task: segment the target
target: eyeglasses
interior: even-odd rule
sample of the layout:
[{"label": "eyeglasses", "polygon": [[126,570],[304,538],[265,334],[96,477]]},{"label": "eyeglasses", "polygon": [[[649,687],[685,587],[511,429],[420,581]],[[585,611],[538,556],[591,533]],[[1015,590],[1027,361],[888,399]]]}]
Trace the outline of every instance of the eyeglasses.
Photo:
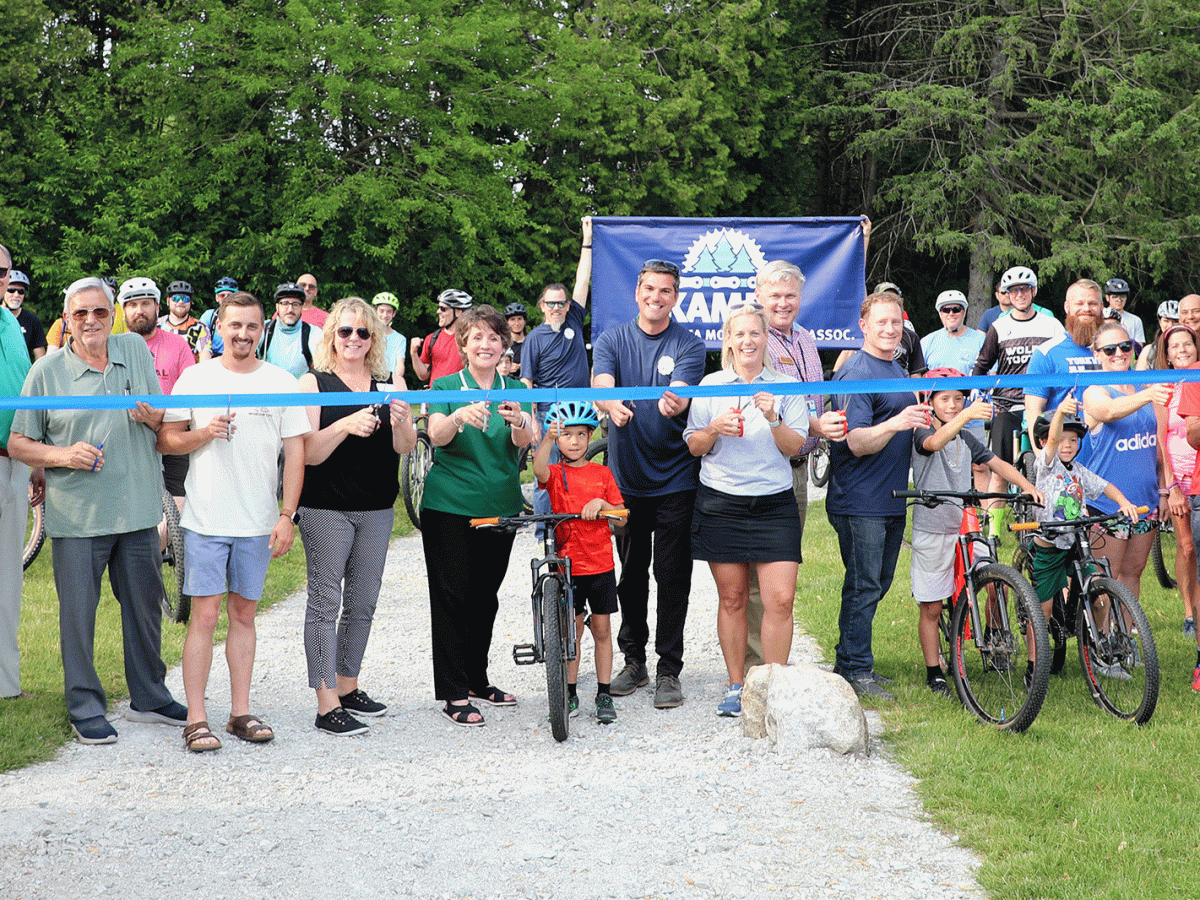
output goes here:
[{"label": "eyeglasses", "polygon": [[1010,294],[1023,294],[1027,293],[1032,295],[1035,289],[1030,285],[1013,285],[1006,291],[1003,293]]},{"label": "eyeglasses", "polygon": [[642,273],[648,271],[679,276],[679,267],[674,263],[660,259],[649,259],[644,262],[641,269]]},{"label": "eyeglasses", "polygon": [[7,287],[7,293],[12,294],[18,294],[24,296],[26,293],[26,289],[19,287]]},{"label": "eyeglasses", "polygon": [[75,321],[81,323],[85,322],[90,315],[94,315],[97,321],[102,322],[108,320],[112,312],[111,309],[105,306],[76,309],[71,312],[71,318]]},{"label": "eyeglasses", "polygon": [[960,314],[966,311],[963,306],[945,306],[941,308],[940,312],[951,314]]},{"label": "eyeglasses", "polygon": [[557,309],[565,308],[568,304],[569,301],[563,300],[549,301],[551,300],[545,300],[543,301],[548,308]]},{"label": "eyeglasses", "polygon": [[299,308],[304,306],[303,301],[299,300],[281,300],[276,301],[276,306],[286,308]]},{"label": "eyeglasses", "polygon": [[371,338],[371,331],[366,327],[360,326],[356,328],[351,326],[339,326],[336,332],[339,337],[343,339],[349,339],[354,332],[362,340],[366,340]]},{"label": "eyeglasses", "polygon": [[437,309],[439,312],[450,311],[452,307],[445,305],[438,305]]},{"label": "eyeglasses", "polygon": [[1109,357],[1113,357],[1118,352],[1123,354],[1127,354],[1131,352],[1133,347],[1133,341],[1127,340],[1115,344],[1102,346],[1097,348],[1098,351],[1102,352]]},{"label": "eyeglasses", "polygon": [[192,303],[192,298],[187,295],[173,295],[169,298],[170,302],[177,303]]}]

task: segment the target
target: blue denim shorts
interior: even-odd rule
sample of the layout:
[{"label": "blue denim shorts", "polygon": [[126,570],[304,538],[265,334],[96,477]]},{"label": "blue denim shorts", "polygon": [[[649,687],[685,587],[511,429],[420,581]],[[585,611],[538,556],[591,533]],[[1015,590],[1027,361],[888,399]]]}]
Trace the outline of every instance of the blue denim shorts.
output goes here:
[{"label": "blue denim shorts", "polygon": [[223,594],[227,590],[254,602],[261,599],[270,558],[270,536],[234,537],[208,536],[184,528],[184,551],[185,557],[184,592],[196,598]]}]

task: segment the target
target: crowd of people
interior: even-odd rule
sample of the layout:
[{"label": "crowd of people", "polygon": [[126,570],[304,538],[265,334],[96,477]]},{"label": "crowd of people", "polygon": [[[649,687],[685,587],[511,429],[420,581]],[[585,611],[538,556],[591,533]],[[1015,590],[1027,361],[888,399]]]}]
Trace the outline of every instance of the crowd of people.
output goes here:
[{"label": "crowd of people", "polygon": [[[806,454],[823,438],[832,446],[827,510],[844,567],[835,669],[861,697],[894,700],[874,661],[872,631],[876,608],[891,586],[906,526],[905,503],[890,496],[910,483],[941,489],[1014,483],[1061,518],[1063,496],[1086,495],[1097,511],[1152,509],[1110,529],[1099,548],[1120,580],[1137,593],[1159,514],[1173,516],[1180,539],[1178,581],[1193,636],[1197,590],[1192,518],[1200,511],[1195,447],[1200,445],[1200,386],[1090,386],[1076,398],[1069,374],[1098,368],[1119,375],[1140,361],[1141,323],[1124,308],[1129,289],[1123,280],[1074,282],[1064,296],[1065,325],[1036,303],[1037,275],[1021,266],[1002,274],[986,331],[966,327],[966,295],[944,290],[935,303],[943,328],[918,340],[896,284],[881,283],[861,307],[862,348],[838,358],[834,381],[891,379],[894,390],[807,397],[781,385],[824,380],[814,336],[797,321],[805,275],[789,261],[771,261],[756,274],[754,293],[727,313],[719,371],[708,373],[704,343],[674,318],[681,276],[674,262],[648,259],[637,274],[634,318],[597,336],[590,362],[584,332],[591,268],[591,221],[586,219],[574,289],[550,283],[536,301],[543,321],[531,330],[524,303],[498,310],[453,287],[437,296],[438,330],[409,342],[389,327],[400,301],[388,292],[317,307],[318,281],[310,273],[276,287],[273,312],[227,277],[216,285],[216,307],[194,317],[192,285],[172,281],[163,295],[153,280],[82,278],[66,288],[63,313],[47,332],[21,305],[30,284],[0,247],[7,313],[0,313],[0,375],[10,395],[60,396],[368,393],[402,383],[404,372],[430,387],[427,432],[435,450],[420,514],[429,590],[434,693],[448,722],[470,728],[486,724],[481,707],[517,704],[488,674],[492,634],[513,534],[470,528],[471,517],[519,514],[522,503],[517,459],[532,446],[538,511],[579,512],[585,521],[559,535],[573,566],[578,630],[588,614],[596,652],[596,720],[616,719],[614,700],[650,684],[650,575],[655,579],[653,705],[663,710],[683,704],[684,636],[694,559],[708,562],[719,598],[716,629],[729,682],[717,714],[737,717],[748,667],[789,661],[807,501]],[[117,740],[92,655],[101,576],[107,568],[122,616],[131,719],[179,725],[193,753],[221,747],[203,700],[222,600],[230,618],[226,650],[232,702],[224,733],[255,743],[275,738],[250,703],[257,608],[270,560],[290,551],[298,527],[309,573],[304,642],[319,731],[360,735],[387,708],[359,685],[398,498],[398,458],[416,444],[415,409],[398,399],[388,404],[159,408],[140,402],[131,410],[81,400],[80,409],[34,409],[0,414],[0,535],[7,557],[0,603],[0,696],[20,696],[16,630],[21,584],[19,553],[29,493],[44,504],[59,602],[65,690],[71,727],[82,743]],[[184,591],[194,599],[182,658],[186,706],[167,692],[159,644],[163,485],[180,508],[186,551]],[[936,614],[948,593],[947,566],[958,515],[915,514],[911,582],[922,614],[917,632],[931,690],[948,693],[937,655]],[[1160,327],[1146,365],[1167,369],[1197,365],[1200,295],[1159,308]],[[929,383],[913,389],[899,379],[988,373],[1061,373],[1052,387],[999,391],[989,401]],[[658,399],[532,404],[519,399],[525,389],[660,387]],[[1036,485],[1012,465],[1025,428],[1044,455]],[[583,458],[601,415],[609,419],[607,468]],[[728,384],[737,396],[686,399],[678,387]],[[437,391],[495,392],[499,400],[439,400]],[[615,536],[617,576],[609,528],[599,512],[629,510]],[[579,712],[577,659],[569,672],[570,711]],[[610,616],[620,611],[615,675]],[[1000,506],[990,510],[993,530],[1004,520]],[[1200,691],[1200,647],[1192,686]]]}]

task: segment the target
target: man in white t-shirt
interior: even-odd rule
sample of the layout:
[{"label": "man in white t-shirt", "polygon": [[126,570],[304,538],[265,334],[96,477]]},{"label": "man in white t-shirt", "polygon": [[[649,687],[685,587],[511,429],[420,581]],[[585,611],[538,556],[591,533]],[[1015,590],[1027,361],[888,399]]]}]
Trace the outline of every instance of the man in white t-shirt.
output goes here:
[{"label": "man in white t-shirt", "polygon": [[[231,715],[225,730],[244,740],[263,743],[275,737],[271,729],[249,711],[249,691],[255,651],[255,610],[262,595],[269,560],[287,554],[294,540],[294,520],[304,473],[303,435],[311,429],[304,407],[253,406],[233,410],[227,407],[168,410],[158,440],[159,452],[190,454],[185,503],[181,519],[185,537],[185,592],[192,596],[192,611],[183,652],[183,680],[188,702],[188,724],[184,731],[185,745],[195,753],[220,748],[220,741],[208,726],[204,697],[211,665],[213,637],[220,611],[221,595],[226,592],[229,623],[226,652],[231,684]],[[257,298],[240,291],[225,299],[216,324],[226,349],[222,356],[183,371],[172,392],[177,395],[296,393],[298,383],[293,375],[254,356],[264,328],[264,311]],[[276,459],[283,448],[283,509],[277,505],[278,473]]]}]

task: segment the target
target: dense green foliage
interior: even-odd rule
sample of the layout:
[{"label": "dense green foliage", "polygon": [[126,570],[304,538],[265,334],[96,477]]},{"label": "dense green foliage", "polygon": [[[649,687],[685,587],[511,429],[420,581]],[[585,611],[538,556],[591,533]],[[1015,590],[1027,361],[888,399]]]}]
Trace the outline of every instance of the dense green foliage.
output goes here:
[{"label": "dense green foliage", "polygon": [[207,290],[219,275],[232,274],[257,293],[309,269],[323,282],[323,297],[391,289],[406,301],[396,326],[427,323],[436,291],[454,283],[495,304],[530,298],[546,280],[570,280],[580,215],[871,215],[876,224],[868,275],[904,283],[919,326],[936,324],[924,301],[953,283],[982,304],[999,269],[1016,261],[1036,265],[1053,299],[1070,278],[1121,273],[1149,303],[1189,290],[1196,232],[1197,11],[1176,0],[1066,0],[1054,8],[1028,0],[873,2],[863,0],[708,0],[670,4],[616,0],[468,0],[450,5],[421,0],[195,0],[0,1],[0,236],[35,279],[34,302],[43,316],[53,312],[60,288],[82,272],[187,279]]}]

